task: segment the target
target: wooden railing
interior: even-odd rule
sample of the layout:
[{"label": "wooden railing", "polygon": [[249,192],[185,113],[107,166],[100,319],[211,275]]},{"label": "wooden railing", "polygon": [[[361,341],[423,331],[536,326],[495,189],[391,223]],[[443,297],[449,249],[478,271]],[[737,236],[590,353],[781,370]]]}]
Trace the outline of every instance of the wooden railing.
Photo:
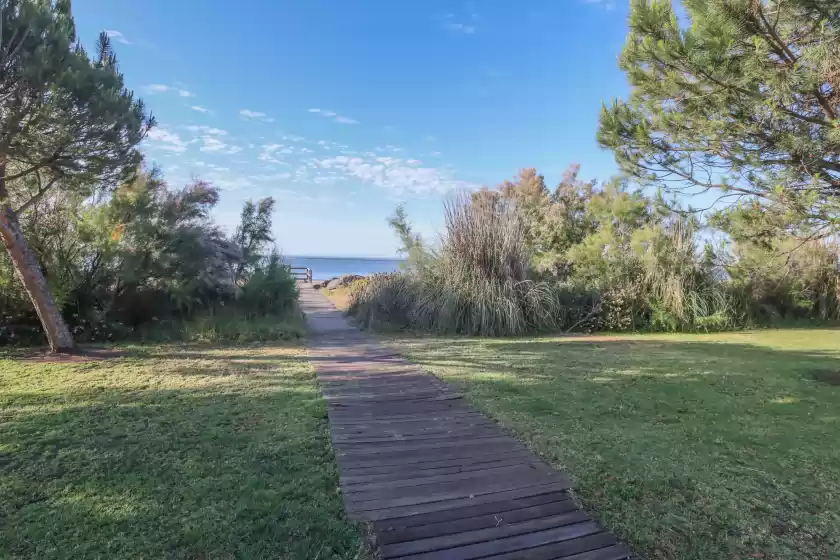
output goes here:
[{"label": "wooden railing", "polygon": [[293,277],[297,280],[301,281],[305,283],[312,283],[312,269],[304,267],[289,267],[290,272]]}]

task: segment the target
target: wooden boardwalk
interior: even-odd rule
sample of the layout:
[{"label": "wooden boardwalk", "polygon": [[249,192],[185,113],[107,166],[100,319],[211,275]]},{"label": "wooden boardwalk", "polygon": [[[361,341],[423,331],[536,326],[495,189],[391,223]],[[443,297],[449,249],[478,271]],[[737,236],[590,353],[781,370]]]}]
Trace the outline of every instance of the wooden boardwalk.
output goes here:
[{"label": "wooden boardwalk", "polygon": [[413,560],[519,559],[618,560],[630,557],[627,549],[576,506],[569,494],[569,478],[547,465],[483,414],[479,414],[435,377],[395,354],[366,334],[353,327],[326,298],[306,284],[301,284],[301,301],[311,329],[310,352],[327,405],[345,507],[350,518],[372,522],[383,558]]}]

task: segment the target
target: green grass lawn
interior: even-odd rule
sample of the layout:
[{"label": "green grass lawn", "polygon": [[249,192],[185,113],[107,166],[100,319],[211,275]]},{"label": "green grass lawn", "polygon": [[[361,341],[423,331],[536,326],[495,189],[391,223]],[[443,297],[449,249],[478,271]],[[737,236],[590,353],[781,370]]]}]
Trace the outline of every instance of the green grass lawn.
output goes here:
[{"label": "green grass lawn", "polygon": [[167,346],[132,348],[125,357],[85,363],[48,363],[0,358],[0,558],[65,558],[302,559],[357,558],[366,556],[359,530],[344,519],[323,404],[311,368],[298,348],[280,345],[229,349],[190,348]]},{"label": "green grass lawn", "polygon": [[840,331],[805,329],[707,335],[649,335],[579,338],[499,339],[405,339],[398,342],[409,357],[460,388],[480,408],[492,415],[551,462],[574,476],[580,501],[642,556],[653,559],[840,559]]}]

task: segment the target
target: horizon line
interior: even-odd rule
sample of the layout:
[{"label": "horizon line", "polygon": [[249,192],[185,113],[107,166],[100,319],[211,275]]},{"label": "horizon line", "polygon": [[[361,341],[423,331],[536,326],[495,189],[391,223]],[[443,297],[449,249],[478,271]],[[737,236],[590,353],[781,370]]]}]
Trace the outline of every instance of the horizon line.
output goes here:
[{"label": "horizon line", "polygon": [[285,254],[281,253],[281,257],[302,258],[312,258],[335,259],[344,259],[367,260],[406,260],[405,258],[396,256],[389,257],[385,256],[351,256],[329,255],[314,255],[292,254]]}]

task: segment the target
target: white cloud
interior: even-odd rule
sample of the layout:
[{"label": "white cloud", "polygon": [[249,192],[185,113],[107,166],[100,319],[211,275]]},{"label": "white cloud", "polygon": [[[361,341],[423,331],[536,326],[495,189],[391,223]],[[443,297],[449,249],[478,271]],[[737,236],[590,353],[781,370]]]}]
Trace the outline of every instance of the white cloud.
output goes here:
[{"label": "white cloud", "polygon": [[458,32],[466,34],[472,34],[476,32],[476,26],[455,22],[444,22],[444,28],[454,32]]},{"label": "white cloud", "polygon": [[336,112],[329,110],[317,108],[312,108],[307,111],[313,113],[319,114],[327,118],[333,118],[333,121],[340,124],[358,124],[358,121],[354,119],[345,116],[339,115]]},{"label": "white cloud", "polygon": [[195,97],[195,94],[185,89],[163,84],[152,84],[142,87],[146,92],[150,94],[165,93],[172,92],[177,94],[182,97]]},{"label": "white cloud", "polygon": [[595,5],[600,7],[607,11],[611,11],[616,8],[616,4],[615,0],[582,0],[586,4]]},{"label": "white cloud", "polygon": [[259,120],[265,122],[270,123],[274,122],[274,119],[270,117],[263,112],[256,111],[252,111],[247,109],[242,109],[239,113],[242,118],[248,119]]},{"label": "white cloud", "polygon": [[286,172],[282,173],[269,174],[257,175],[253,175],[249,177],[251,179],[255,181],[282,181],[290,179],[293,174]]},{"label": "white cloud", "polygon": [[282,153],[291,153],[290,149],[281,144],[265,144],[261,146],[261,152],[258,158],[261,161],[271,163],[282,164],[286,163],[277,157],[277,151],[282,149]]},{"label": "white cloud", "polygon": [[105,32],[108,37],[120,43],[125,44],[131,44],[124,35],[120,31],[114,30],[106,30]]},{"label": "white cloud", "polygon": [[450,170],[430,167],[417,167],[401,159],[392,157],[363,158],[359,157],[338,156],[317,161],[320,169],[337,171],[346,177],[377,186],[399,193],[427,194],[442,193],[461,188],[474,189],[479,187],[468,182],[454,179]]},{"label": "white cloud", "polygon": [[203,144],[199,151],[206,152],[214,152],[227,155],[232,155],[239,152],[243,149],[238,146],[229,145],[219,140],[217,136],[208,134],[200,137],[200,139]]},{"label": "white cloud", "polygon": [[218,152],[223,150],[228,146],[219,140],[214,136],[207,135],[200,138],[203,143],[202,148],[201,146],[200,151],[205,152]]},{"label": "white cloud", "polygon": [[406,162],[406,163],[410,165],[419,165],[423,163],[421,160],[413,159],[411,159]]},{"label": "white cloud", "polygon": [[162,128],[152,128],[147,135],[147,140],[153,144],[156,148],[176,153],[182,153],[186,151],[188,143],[182,140],[179,135]]},{"label": "white cloud", "polygon": [[229,133],[225,130],[201,125],[191,125],[186,127],[186,129],[192,132],[205,134],[219,136],[224,136]]},{"label": "white cloud", "polygon": [[207,109],[201,106],[195,105],[194,105],[189,107],[189,108],[198,112],[205,113],[210,113],[209,109]]},{"label": "white cloud", "polygon": [[[455,15],[451,13],[445,15],[441,24],[442,27],[450,32],[470,35],[475,33],[478,29],[474,23],[466,23],[457,20]],[[467,15],[469,17],[457,19],[466,19],[471,20],[474,22],[478,20],[478,13],[472,13]]]}]

